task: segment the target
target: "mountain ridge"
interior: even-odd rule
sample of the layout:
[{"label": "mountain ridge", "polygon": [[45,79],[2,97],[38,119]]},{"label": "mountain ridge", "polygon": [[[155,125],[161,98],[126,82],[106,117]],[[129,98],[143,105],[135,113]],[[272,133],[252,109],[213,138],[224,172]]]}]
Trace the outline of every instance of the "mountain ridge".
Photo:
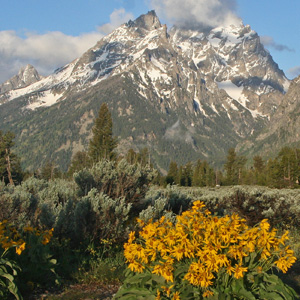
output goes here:
[{"label": "mountain ridge", "polygon": [[[64,137],[56,143],[48,157],[66,165],[76,151],[86,148],[93,119],[102,102],[107,102],[112,114],[115,127],[114,132],[119,139],[119,152],[124,152],[130,148],[139,149],[147,145],[158,166],[165,170],[170,160],[177,160],[181,163],[199,158],[221,163],[229,147],[234,147],[248,138],[257,136],[267,126],[280,105],[290,83],[260,42],[259,37],[248,25],[221,27],[204,32],[173,27],[168,31],[167,26],[161,24],[153,10],[133,21],[127,22],[99,41],[81,56],[49,76],[22,88],[4,92],[0,94],[1,107],[6,118],[0,124],[0,128],[10,128],[15,131],[20,141],[16,149],[25,156],[22,164],[28,168],[36,168],[46,159],[42,153],[45,147],[35,145],[41,149],[38,153],[39,163],[29,162],[26,153],[35,133],[42,137],[44,132],[37,122],[41,114],[56,120],[53,114],[64,116],[70,123],[59,121],[63,125],[58,129],[48,121],[43,121],[63,133]],[[66,117],[66,112],[59,112],[59,107],[75,115]],[[15,116],[11,116],[12,107],[19,107]],[[86,107],[79,112],[76,107]],[[30,121],[26,121],[26,116],[30,116]],[[57,155],[62,149],[66,152]],[[143,118],[146,109],[148,114]],[[108,93],[108,87],[113,87]]]}]

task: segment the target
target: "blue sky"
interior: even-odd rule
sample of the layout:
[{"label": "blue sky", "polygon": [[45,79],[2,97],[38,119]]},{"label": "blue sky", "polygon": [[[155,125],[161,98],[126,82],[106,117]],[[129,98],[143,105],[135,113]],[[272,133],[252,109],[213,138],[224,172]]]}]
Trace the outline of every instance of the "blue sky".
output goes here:
[{"label": "blue sky", "polygon": [[29,63],[35,66],[41,74],[48,75],[58,68],[78,57],[94,44],[103,36],[121,24],[135,18],[151,9],[155,9],[162,23],[166,23],[168,27],[188,21],[195,24],[217,26],[230,22],[235,22],[237,18],[241,18],[244,24],[249,24],[260,36],[265,46],[270,52],[274,60],[290,79],[300,74],[300,20],[299,16],[300,8],[300,1],[296,0],[194,0],[55,0],[48,1],[42,0],[0,0],[0,83],[4,81],[17,73],[20,67]]}]

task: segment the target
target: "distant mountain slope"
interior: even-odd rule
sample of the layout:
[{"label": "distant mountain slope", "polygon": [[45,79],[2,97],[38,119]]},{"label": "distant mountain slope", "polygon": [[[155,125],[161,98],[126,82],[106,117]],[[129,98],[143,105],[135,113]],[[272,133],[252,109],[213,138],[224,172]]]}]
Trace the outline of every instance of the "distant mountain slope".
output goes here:
[{"label": "distant mountain slope", "polygon": [[263,156],[275,156],[280,148],[285,146],[296,147],[300,148],[300,76],[292,80],[288,91],[283,98],[281,103],[269,123],[262,131],[259,135],[253,137],[239,146],[240,150],[251,155],[259,153]]},{"label": "distant mountain slope", "polygon": [[173,28],[168,32],[167,27],[161,24],[154,11],[151,12],[121,26],[104,38],[80,57],[51,75],[25,87],[1,92],[0,97],[0,128],[13,130],[17,135],[17,143],[16,150],[22,158],[23,166],[32,169],[39,167],[48,159],[54,160],[65,168],[74,153],[87,147],[93,121],[102,102],[107,102],[112,113],[115,134],[119,139],[119,152],[125,152],[131,147],[136,150],[147,146],[160,169],[167,169],[170,159],[182,163],[200,158],[221,164],[229,147],[234,147],[246,138],[257,135],[270,122],[290,84],[284,74],[261,44],[258,35],[248,26],[241,25],[223,28],[219,27],[206,32]]},{"label": "distant mountain slope", "polygon": [[40,76],[35,68],[32,65],[28,65],[23,68],[21,68],[18,74],[13,77],[2,84],[0,86],[0,94],[3,94],[13,90],[23,88],[28,86],[42,79],[42,76]]}]

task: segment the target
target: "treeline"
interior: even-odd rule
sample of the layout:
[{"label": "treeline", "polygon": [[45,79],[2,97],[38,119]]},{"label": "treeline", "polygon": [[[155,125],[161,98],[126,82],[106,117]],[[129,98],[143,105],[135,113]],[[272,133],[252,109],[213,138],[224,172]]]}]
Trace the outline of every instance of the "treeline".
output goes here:
[{"label": "treeline", "polygon": [[238,155],[233,147],[229,149],[224,166],[222,171],[216,170],[205,161],[198,160],[195,164],[190,162],[183,166],[178,166],[173,160],[170,164],[167,176],[162,180],[166,184],[176,184],[180,186],[192,186],[199,187],[220,185],[224,186],[235,185],[257,185],[278,188],[294,188],[299,187],[300,175],[300,148],[283,147],[274,159],[265,160],[260,156],[254,156],[250,164],[245,156]]},{"label": "treeline", "polygon": [[[168,171],[166,177],[159,173],[154,179],[153,183],[163,186],[170,185],[202,187],[208,186],[225,185],[258,185],[279,188],[292,188],[299,187],[300,167],[300,149],[288,147],[284,147],[274,159],[265,160],[260,156],[256,156],[250,161],[244,156],[238,155],[233,147],[228,150],[225,163],[221,171],[212,167],[207,161],[199,160],[182,165],[178,165],[174,160],[170,162]],[[143,166],[149,165],[152,168],[150,152],[145,148],[136,153],[132,148],[125,155],[118,155],[115,151],[117,145],[117,141],[112,132],[113,125],[111,115],[105,102],[100,108],[98,116],[95,120],[92,131],[93,135],[87,151],[80,151],[75,154],[66,173],[62,172],[58,166],[52,161],[48,161],[41,169],[37,170],[32,174],[27,174],[22,171],[19,158],[10,151],[14,144],[14,134],[10,132],[4,133],[0,132],[0,171],[1,181],[7,184],[19,184],[25,179],[33,175],[37,178],[49,180],[56,178],[72,178],[74,173],[86,168],[90,168],[96,163],[102,159],[107,159],[117,162],[125,158],[130,165],[139,164]]]},{"label": "treeline", "polygon": [[[174,185],[182,186],[201,187],[211,186],[254,185],[264,186],[276,188],[295,188],[300,187],[300,148],[284,147],[274,159],[265,160],[260,156],[256,156],[249,162],[245,156],[239,156],[233,148],[229,149],[224,166],[221,171],[214,168],[206,160],[198,160],[195,162],[189,162],[184,165],[178,165],[175,161],[171,161],[169,167],[167,174],[164,176],[158,172],[153,182],[161,186]],[[62,173],[53,162],[46,163],[41,169],[35,173],[37,178],[49,180],[56,178],[71,178],[75,172],[86,167],[91,167],[92,164],[87,152],[78,152],[74,157],[67,173]],[[143,166],[149,165],[153,168],[151,156],[147,148],[143,148],[138,153],[131,149],[124,155],[116,158],[117,161],[121,159],[125,158],[129,164],[139,164]]]}]

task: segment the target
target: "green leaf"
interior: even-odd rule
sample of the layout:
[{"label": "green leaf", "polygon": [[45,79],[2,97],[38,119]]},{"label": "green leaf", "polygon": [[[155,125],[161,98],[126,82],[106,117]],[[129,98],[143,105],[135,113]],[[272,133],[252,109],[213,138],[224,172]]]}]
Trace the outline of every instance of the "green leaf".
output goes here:
[{"label": "green leaf", "polygon": [[161,286],[166,284],[166,282],[165,278],[161,276],[156,274],[152,274],[152,277],[151,278],[152,284],[155,283]]},{"label": "green leaf", "polygon": [[12,275],[8,274],[1,274],[0,276],[5,278],[12,282],[14,281],[14,277]]},{"label": "green leaf", "polygon": [[[277,293],[272,291],[273,292],[264,291],[260,290],[259,294],[261,299],[279,300],[286,299],[286,298],[281,296]],[[292,299],[291,297],[290,299]]]},{"label": "green leaf", "polygon": [[48,263],[55,264],[57,263],[57,260],[55,259],[52,259],[48,261],[50,262]]},{"label": "green leaf", "polygon": [[232,293],[237,296],[239,297],[243,297],[248,300],[256,300],[255,296],[249,291],[245,288],[244,283],[242,277],[241,279],[235,280],[233,281],[232,286]]},{"label": "green leaf", "polygon": [[21,300],[22,298],[22,296],[20,294],[17,286],[14,282],[10,282],[8,286],[8,289],[12,295],[13,294],[16,298],[17,300]]},{"label": "green leaf", "polygon": [[142,299],[154,300],[155,298],[155,297],[148,289],[144,288],[139,288],[133,287],[135,288],[126,289],[121,287],[114,297],[114,299],[123,300],[128,300],[135,299],[133,300]]},{"label": "green leaf", "polygon": [[132,285],[136,284],[140,285],[141,282],[144,282],[145,279],[146,281],[150,279],[151,277],[151,275],[146,273],[140,273],[142,274],[137,274],[125,280],[125,282]]},{"label": "green leaf", "polygon": [[189,266],[188,264],[184,264],[182,265],[181,265],[177,267],[176,268],[174,273],[174,277],[177,277],[183,274],[184,272],[184,274],[187,273]]}]

